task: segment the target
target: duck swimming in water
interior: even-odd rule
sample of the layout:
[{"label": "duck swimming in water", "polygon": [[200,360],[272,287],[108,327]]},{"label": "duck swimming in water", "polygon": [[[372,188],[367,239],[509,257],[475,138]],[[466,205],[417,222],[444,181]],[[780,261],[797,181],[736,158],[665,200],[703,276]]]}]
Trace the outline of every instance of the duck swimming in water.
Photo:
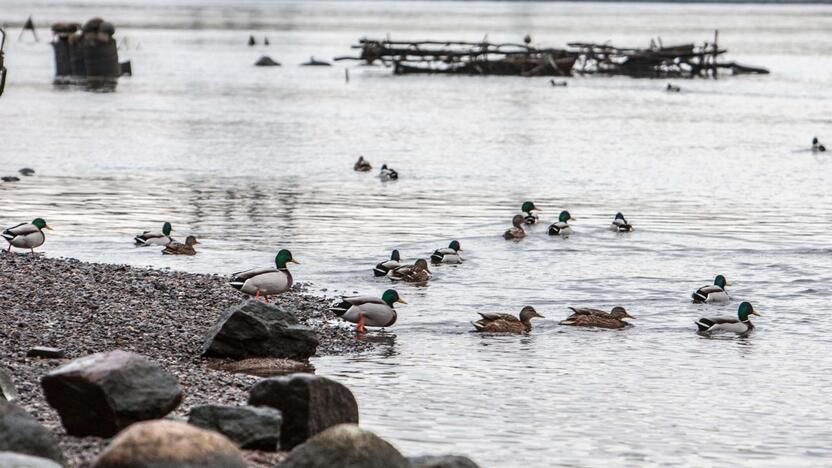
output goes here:
[{"label": "duck swimming in water", "polygon": [[541,315],[531,306],[525,306],[521,311],[518,318],[510,314],[496,313],[486,313],[480,312],[482,319],[472,322],[476,332],[495,333],[519,333],[528,332],[532,329],[531,319],[536,317],[545,318]]},{"label": "duck swimming in water", "polygon": [[569,307],[574,312],[568,318],[560,322],[560,325],[591,327],[614,329],[622,328],[632,325],[624,320],[625,318],[636,319],[632,316],[622,307],[616,306],[609,313],[601,310],[588,308],[577,308]]},{"label": "duck swimming in water", "polygon": [[452,240],[447,248],[441,248],[436,250],[431,256],[431,263],[436,264],[446,263],[451,264],[457,264],[462,262],[461,256],[459,253],[462,249],[460,243],[456,240]]},{"label": "duck swimming in water", "polygon": [[535,206],[534,202],[528,201],[522,204],[521,211],[524,217],[525,224],[530,225],[538,223],[539,218],[535,211],[543,211]]},{"label": "duck swimming in water", "polygon": [[713,285],[704,286],[695,291],[692,295],[693,303],[699,303],[728,302],[730,299],[725,289],[728,284],[726,278],[722,275],[716,275]]},{"label": "duck swimming in water", "polygon": [[632,224],[628,223],[623,214],[619,212],[616,214],[614,219],[610,226],[610,230],[618,232],[629,232],[633,230]]},{"label": "duck swimming in water", "polygon": [[387,275],[390,271],[401,266],[401,261],[400,254],[398,250],[393,250],[390,259],[379,263],[373,268],[374,276],[378,277],[382,277]]},{"label": "duck swimming in water", "polygon": [[564,237],[567,237],[573,233],[571,226],[569,226],[568,221],[576,219],[572,218],[569,212],[564,210],[560,213],[558,221],[549,226],[549,235],[560,235]]},{"label": "duck swimming in water", "polygon": [[812,143],[812,151],[819,152],[825,152],[826,150],[825,146],[820,143],[817,137],[814,137]]},{"label": "duck swimming in water", "polygon": [[369,161],[365,160],[362,154],[359,158],[354,165],[354,170],[358,172],[367,172],[371,170],[372,166]]},{"label": "duck swimming in water", "polygon": [[503,236],[506,240],[519,239],[525,238],[526,234],[523,228],[524,222],[524,216],[518,214],[513,217],[512,221],[513,227],[506,231]]},{"label": "duck swimming in water", "polygon": [[404,265],[390,271],[388,275],[392,281],[402,281],[412,283],[422,283],[426,282],[431,278],[432,274],[428,268],[428,262],[424,259],[419,259],[412,265]]},{"label": "duck swimming in water", "polygon": [[390,168],[385,164],[382,165],[379,176],[382,181],[387,181],[398,180],[398,172]]},{"label": "duck swimming in water", "polygon": [[134,238],[136,245],[142,247],[156,245],[161,246],[165,246],[172,242],[170,235],[172,232],[172,225],[168,222],[163,223],[162,232],[154,231],[145,231]]},{"label": "duck swimming in water", "polygon": [[344,320],[357,324],[356,331],[362,333],[366,332],[366,326],[381,327],[390,327],[397,321],[397,314],[394,308],[395,303],[407,304],[394,289],[389,289],[383,293],[381,298],[370,296],[344,296],[339,303],[333,304],[329,310]]},{"label": "duck swimming in water", "polygon": [[681,92],[681,88],[678,86],[668,83],[666,90],[668,92],[673,92],[677,93]]},{"label": "duck swimming in water", "polygon": [[698,328],[697,333],[705,335],[722,332],[735,333],[741,335],[745,335],[754,329],[754,325],[749,320],[751,314],[760,316],[749,302],[742,302],[738,309],[738,316],[736,319],[719,317],[713,318],[701,318],[695,322]]},{"label": "duck swimming in water", "polygon": [[188,235],[184,244],[176,241],[172,241],[163,249],[162,254],[167,255],[186,255],[191,256],[197,254],[193,246],[199,243],[195,237],[196,236]]},{"label": "duck swimming in water", "polygon": [[285,293],[291,289],[293,282],[293,278],[291,273],[287,267],[287,263],[293,263],[298,264],[301,262],[296,261],[289,250],[283,249],[277,253],[275,260],[275,268],[258,268],[236,273],[233,274],[229,282],[232,287],[247,294],[255,296],[256,299],[263,295],[265,301],[268,302],[268,297],[274,295]]},{"label": "duck swimming in water", "polygon": [[3,230],[1,235],[9,244],[7,252],[11,252],[12,247],[28,249],[34,254],[34,248],[40,247],[45,241],[45,236],[43,229],[52,230],[42,218],[36,218],[30,223],[21,223],[12,227]]}]

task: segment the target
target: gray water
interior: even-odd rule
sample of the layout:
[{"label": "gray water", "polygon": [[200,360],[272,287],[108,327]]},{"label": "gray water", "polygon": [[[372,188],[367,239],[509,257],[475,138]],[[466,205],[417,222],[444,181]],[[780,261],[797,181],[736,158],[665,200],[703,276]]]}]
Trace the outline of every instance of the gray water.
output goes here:
[{"label": "gray water", "polygon": [[[832,144],[832,6],[393,2],[352,3],[155,1],[142,3],[3,0],[0,23],[19,24],[31,13],[44,29],[53,20],[83,20],[98,14],[116,23],[135,73],[110,94],[60,90],[51,86],[52,57],[47,43],[8,42],[9,83],[0,103],[0,173],[33,166],[38,176],[0,186],[0,224],[8,225],[42,216],[55,228],[42,250],[46,255],[225,274],[271,263],[278,248],[289,248],[303,264],[293,268],[295,278],[328,295],[345,292],[380,294],[390,282],[373,278],[370,268],[396,248],[413,260],[458,238],[466,260],[460,267],[437,267],[428,287],[398,286],[405,300],[395,327],[366,337],[379,343],[378,351],[362,355],[313,359],[318,372],[348,384],[360,403],[362,425],[384,436],[407,454],[464,452],[485,466],[829,466],[832,434],[829,315],[832,245],[832,157],[806,151],[814,134]],[[529,31],[538,43],[555,46],[571,41],[606,41],[640,47],[657,35],[666,43],[710,40],[716,27],[732,61],[770,67],[772,75],[680,82],[682,94],[663,93],[666,82],[620,78],[573,78],[567,88],[550,88],[546,79],[417,76],[393,77],[388,69],[341,64],[331,68],[300,68],[302,60],[348,54],[359,37],[430,38],[517,40]],[[639,319],[624,331],[574,330],[556,325],[570,306],[624,306]],[[516,312],[530,304],[545,316],[528,336],[480,336],[469,331],[478,311]],[[734,315],[739,301],[749,299],[762,314],[751,337],[701,338],[692,321],[705,314]],[[130,237],[168,220],[181,237],[193,233],[203,242],[196,258],[168,258],[153,249],[133,249]],[[544,207],[543,220],[522,243],[506,242],[500,236],[525,199]],[[729,277],[733,302],[724,306],[692,305],[688,295],[720,273]],[[351,171],[358,154],[398,169],[402,179],[392,184]],[[578,218],[570,239],[549,238],[544,230],[563,208]],[[616,234],[605,230],[617,210],[637,226],[632,234]],[[251,65],[264,53],[285,64],[262,70]],[[248,34],[270,37],[271,47],[246,47]]]}]

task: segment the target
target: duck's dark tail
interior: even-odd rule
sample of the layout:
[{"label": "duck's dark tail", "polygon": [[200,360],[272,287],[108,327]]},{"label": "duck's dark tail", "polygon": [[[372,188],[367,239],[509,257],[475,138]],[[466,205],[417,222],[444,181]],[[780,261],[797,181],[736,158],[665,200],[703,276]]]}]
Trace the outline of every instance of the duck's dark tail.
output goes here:
[{"label": "duck's dark tail", "polygon": [[340,317],[349,310],[352,306],[352,304],[344,300],[344,301],[333,303],[333,305],[329,307],[329,311]]},{"label": "duck's dark tail", "polygon": [[239,278],[235,275],[233,275],[228,284],[238,290],[241,290],[245,283],[245,280]]},{"label": "duck's dark tail", "polygon": [[707,318],[701,318],[695,322],[698,328],[699,333],[700,332],[706,332],[714,325],[713,321]]},{"label": "duck's dark tail", "polygon": [[383,264],[386,262],[383,262],[378,264],[373,268],[374,276],[378,277],[382,277],[387,275],[390,269]]},{"label": "duck's dark tail", "polygon": [[707,298],[707,296],[702,293],[698,290],[693,293],[691,297],[692,297],[693,303],[702,303],[706,302]]},{"label": "duck's dark tail", "polygon": [[559,235],[560,233],[560,228],[555,224],[551,224],[548,230],[548,234],[551,235]]},{"label": "duck's dark tail", "polygon": [[431,256],[431,262],[437,264],[442,262],[443,258],[443,254],[440,253],[437,249]]}]

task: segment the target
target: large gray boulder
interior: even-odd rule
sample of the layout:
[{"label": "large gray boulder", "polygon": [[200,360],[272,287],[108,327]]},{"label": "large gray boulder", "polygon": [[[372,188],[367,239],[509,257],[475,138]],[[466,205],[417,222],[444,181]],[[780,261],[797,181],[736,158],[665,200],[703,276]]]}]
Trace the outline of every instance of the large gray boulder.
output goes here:
[{"label": "large gray boulder", "polygon": [[5,401],[14,402],[20,397],[14,385],[11,372],[6,368],[0,366],[0,401]]},{"label": "large gray boulder", "polygon": [[57,410],[68,434],[81,437],[88,436],[111,437],[129,425],[139,421],[161,418],[175,409],[182,401],[182,391],[178,384],[176,377],[141,355],[120,350],[86,356],[75,360],[50,372],[40,380],[48,403]]},{"label": "large gray boulder", "polygon": [[192,408],[189,416],[188,423],[204,429],[215,431],[226,436],[240,448],[247,449],[269,451],[277,451],[279,447],[280,430],[282,422],[281,412],[273,408],[246,406],[239,407],[212,405],[205,405]]},{"label": "large gray boulder", "polygon": [[[37,457],[47,458],[62,464],[64,459],[56,438],[32,416],[16,405],[0,400],[0,451],[21,453]],[[2,462],[0,466],[6,467]]]},{"label": "large gray boulder", "polygon": [[481,468],[473,461],[467,457],[459,455],[440,455],[438,456],[426,456],[412,457],[408,458],[413,468]]},{"label": "large gray boulder", "polygon": [[61,468],[63,466],[49,459],[11,452],[0,452],[0,467],[7,468]]},{"label": "large gray boulder", "polygon": [[315,354],[318,344],[318,340],[313,330],[300,324],[294,314],[282,306],[266,304],[255,300],[250,300],[243,303],[233,306],[222,313],[218,320],[208,332],[201,353],[208,357],[243,359],[257,357],[271,357],[304,360]]},{"label": "large gray boulder", "polygon": [[349,424],[343,424],[332,427],[310,439],[290,452],[288,456],[279,466],[285,468],[411,468],[410,462],[393,446],[371,432],[360,429],[357,425]]},{"label": "large gray boulder", "polygon": [[358,405],[353,395],[347,387],[335,381],[315,375],[298,373],[286,376],[264,379],[254,385],[250,390],[248,404],[255,406],[268,406],[281,411],[283,419],[281,430],[280,446],[282,450],[289,450],[302,443],[310,437],[323,431],[332,426],[345,423],[359,423]]},{"label": "large gray boulder", "polygon": [[231,441],[218,433],[201,429],[183,422],[167,420],[157,420],[137,423],[121,432],[98,457],[94,463],[92,468],[246,468],[246,464],[240,452]]}]

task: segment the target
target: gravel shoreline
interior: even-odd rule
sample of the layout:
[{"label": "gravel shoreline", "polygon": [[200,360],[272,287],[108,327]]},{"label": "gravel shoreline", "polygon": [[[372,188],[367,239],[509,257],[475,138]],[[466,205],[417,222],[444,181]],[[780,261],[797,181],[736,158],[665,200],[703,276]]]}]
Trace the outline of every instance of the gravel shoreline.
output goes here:
[{"label": "gravel shoreline", "polygon": [[[258,377],[216,370],[223,363],[200,358],[200,349],[206,332],[223,310],[244,300],[244,296],[226,284],[227,278],[221,276],[83,262],[73,259],[57,259],[27,254],[0,255],[0,364],[10,369],[20,396],[18,403],[55,434],[71,466],[86,467],[108,443],[107,439],[70,437],[65,434],[57,414],[46,402],[39,382],[42,375],[65,362],[88,354],[116,349],[132,351],[146,356],[177,376],[186,398],[172,416],[186,417],[191,407],[204,404],[245,404],[250,386],[258,381]],[[300,321],[314,329],[320,340],[317,355],[349,354],[368,350],[373,345],[357,340],[349,328],[333,327],[327,323],[335,316],[326,310],[328,303],[324,298],[304,294],[298,286],[274,301],[286,305],[296,312]],[[37,346],[57,347],[66,350],[66,359],[26,358],[27,350]],[[281,454],[246,452],[250,466],[265,466],[280,458]]]}]

